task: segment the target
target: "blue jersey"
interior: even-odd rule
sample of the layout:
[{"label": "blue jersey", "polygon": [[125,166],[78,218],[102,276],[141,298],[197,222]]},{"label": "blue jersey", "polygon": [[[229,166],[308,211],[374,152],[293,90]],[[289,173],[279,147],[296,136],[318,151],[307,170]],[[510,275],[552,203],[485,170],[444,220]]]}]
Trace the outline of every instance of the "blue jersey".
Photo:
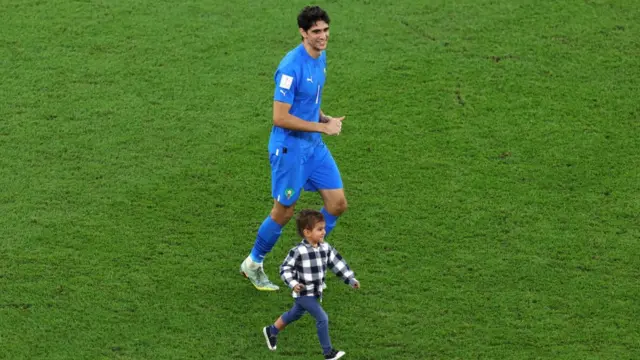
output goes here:
[{"label": "blue jersey", "polygon": [[[326,69],[326,55],[324,50],[316,60],[308,54],[305,47],[301,44],[288,53],[281,61],[275,73],[274,79],[275,81],[274,100],[291,104],[290,114],[306,121],[315,122],[319,121],[323,87],[325,83]],[[273,125],[269,143],[269,151],[273,152],[279,147],[288,147],[306,153],[323,141],[320,133],[312,132],[294,131]]]}]

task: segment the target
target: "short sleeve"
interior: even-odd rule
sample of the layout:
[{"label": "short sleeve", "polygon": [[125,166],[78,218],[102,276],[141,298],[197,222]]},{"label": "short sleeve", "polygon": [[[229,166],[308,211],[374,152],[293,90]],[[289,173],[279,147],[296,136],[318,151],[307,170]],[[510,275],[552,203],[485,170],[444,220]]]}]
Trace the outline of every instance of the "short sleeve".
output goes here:
[{"label": "short sleeve", "polygon": [[276,72],[275,77],[275,83],[274,100],[290,104],[293,104],[294,98],[295,93],[297,85],[297,77],[295,72],[292,68],[287,67],[283,68],[279,68]]}]

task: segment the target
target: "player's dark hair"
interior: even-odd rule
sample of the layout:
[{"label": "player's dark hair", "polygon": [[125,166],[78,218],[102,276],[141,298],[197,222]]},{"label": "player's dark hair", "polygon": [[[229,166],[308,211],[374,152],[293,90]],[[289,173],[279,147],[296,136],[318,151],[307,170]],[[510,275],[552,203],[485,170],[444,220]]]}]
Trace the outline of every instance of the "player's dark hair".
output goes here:
[{"label": "player's dark hair", "polygon": [[329,24],[330,20],[329,16],[326,11],[322,9],[318,6],[307,6],[302,9],[297,18],[298,27],[304,29],[302,30],[307,31],[318,21],[323,21]]},{"label": "player's dark hair", "polygon": [[310,230],[314,228],[317,223],[325,221],[323,214],[321,212],[314,210],[305,210],[301,210],[296,220],[298,234],[304,238],[304,229]]}]

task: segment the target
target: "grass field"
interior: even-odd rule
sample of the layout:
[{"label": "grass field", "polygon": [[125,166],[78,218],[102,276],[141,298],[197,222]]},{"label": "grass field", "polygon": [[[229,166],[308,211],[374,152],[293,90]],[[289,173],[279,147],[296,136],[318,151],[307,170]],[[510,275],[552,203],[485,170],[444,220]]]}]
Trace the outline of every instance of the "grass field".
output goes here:
[{"label": "grass field", "polygon": [[[330,239],[351,264],[364,288],[355,292],[331,276],[323,305],[330,316],[332,342],[354,359],[640,359],[640,28],[640,8],[634,0],[536,1],[532,0],[328,1],[321,4],[333,18],[323,110],[333,116],[346,115],[342,136],[325,138],[341,169],[350,206]],[[0,303],[0,359],[321,359],[313,318],[305,317],[280,336],[277,353],[267,351],[260,330],[293,304],[289,292],[260,293],[238,275],[238,267],[251,248],[258,227],[271,207],[267,143],[270,129],[274,71],[281,57],[299,41],[294,17],[306,3],[266,0],[261,2],[116,0],[54,1],[0,0]],[[289,225],[266,262],[266,272],[274,279],[287,250],[299,240]],[[298,207],[321,207],[318,194],[304,193]]]}]

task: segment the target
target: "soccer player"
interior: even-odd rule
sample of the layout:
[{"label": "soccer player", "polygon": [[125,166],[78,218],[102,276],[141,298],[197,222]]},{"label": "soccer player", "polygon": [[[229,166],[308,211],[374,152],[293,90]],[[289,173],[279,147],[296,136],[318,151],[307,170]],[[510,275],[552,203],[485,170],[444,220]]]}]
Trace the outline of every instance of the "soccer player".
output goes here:
[{"label": "soccer player", "polygon": [[268,348],[273,351],[277,349],[277,335],[284,330],[286,326],[298,320],[308,311],[316,320],[317,335],[320,342],[325,359],[332,360],[341,358],[346,352],[334,349],[331,343],[328,326],[328,317],[321,305],[323,291],[326,287],[325,283],[326,269],[329,269],[337,275],[346,283],[356,289],[360,289],[360,284],[352,271],[337,250],[324,241],[326,231],[324,217],[320,212],[313,210],[302,210],[297,219],[297,225],[298,233],[303,239],[298,245],[292,248],[280,267],[280,275],[284,282],[293,290],[292,295],[295,300],[294,306],[287,312],[283,314],[271,325],[263,328],[263,332]]},{"label": "soccer player", "polygon": [[294,208],[302,190],[319,192],[324,205],[321,210],[326,222],[326,235],[330,233],[335,226],[339,216],[343,214],[347,207],[341,176],[335,161],[322,139],[322,134],[331,135],[340,135],[344,116],[335,118],[327,115],[321,110],[322,94],[327,71],[325,51],[329,37],[329,28],[330,18],[324,10],[316,6],[306,6],[299,14],[297,19],[299,30],[302,40],[301,44],[286,54],[279,64],[274,76],[275,84],[273,110],[273,124],[268,147],[271,168],[273,208],[259,228],[255,242],[249,256],[242,262],[240,270],[259,291],[275,291],[280,288],[270,281],[263,270],[264,256],[270,252],[280,236],[282,229],[294,215]]}]

